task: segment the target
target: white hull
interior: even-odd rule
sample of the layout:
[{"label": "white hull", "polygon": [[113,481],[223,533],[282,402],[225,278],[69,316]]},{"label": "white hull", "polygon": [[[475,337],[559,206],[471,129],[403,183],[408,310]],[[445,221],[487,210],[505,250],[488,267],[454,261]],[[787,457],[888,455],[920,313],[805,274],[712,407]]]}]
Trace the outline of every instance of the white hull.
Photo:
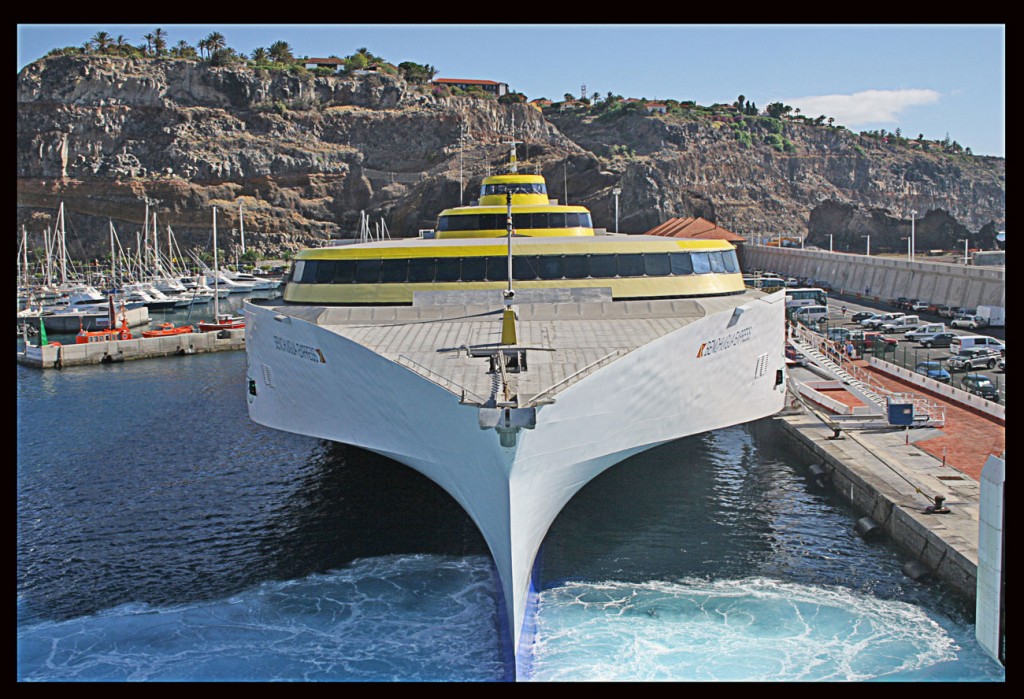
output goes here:
[{"label": "white hull", "polygon": [[250,416],[258,423],[278,429],[355,445],[387,456],[419,471],[446,490],[470,515],[486,539],[499,574],[508,615],[509,639],[518,657],[532,642],[524,629],[534,558],[549,527],[571,497],[602,471],[636,453],[674,439],[758,419],[778,412],[785,403],[785,387],[775,373],[784,369],[784,305],[781,292],[744,304],[741,316],[729,310],[710,313],[626,353],[552,394],[554,402],[535,406],[535,427],[514,430],[514,438],[503,441],[497,429],[481,427],[482,410],[418,372],[340,334],[338,326],[327,327],[279,313],[283,308],[245,304]]}]

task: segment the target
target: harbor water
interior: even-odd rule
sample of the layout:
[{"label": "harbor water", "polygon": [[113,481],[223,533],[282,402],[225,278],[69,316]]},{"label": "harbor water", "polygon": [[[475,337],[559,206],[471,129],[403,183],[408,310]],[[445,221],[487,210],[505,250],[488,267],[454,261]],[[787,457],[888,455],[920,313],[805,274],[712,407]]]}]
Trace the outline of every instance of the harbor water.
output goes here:
[{"label": "harbor water", "polygon": [[[498,583],[482,538],[453,499],[414,471],[365,451],[267,429],[248,420],[243,351],[54,370],[17,367],[17,676],[19,681],[496,681],[507,678],[498,642]],[[675,441],[627,460],[593,480],[570,502],[550,530],[539,557],[535,647],[527,678],[536,681],[763,681],[1004,682],[1006,673],[975,641],[972,606],[939,585],[914,582],[901,573],[903,558],[888,542],[866,542],[855,534],[857,514],[814,485],[808,454],[771,419]]]}]

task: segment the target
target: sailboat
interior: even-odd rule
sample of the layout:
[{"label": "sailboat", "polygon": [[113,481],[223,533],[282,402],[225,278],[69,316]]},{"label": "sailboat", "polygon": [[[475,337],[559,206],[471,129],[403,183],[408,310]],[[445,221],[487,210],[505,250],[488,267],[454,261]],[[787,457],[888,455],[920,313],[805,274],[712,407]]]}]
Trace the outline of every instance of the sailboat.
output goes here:
[{"label": "sailboat", "polygon": [[205,332],[240,329],[244,329],[244,316],[234,316],[229,313],[221,314],[219,308],[219,283],[220,279],[218,257],[216,219],[217,207],[213,207],[213,219],[214,283],[215,294],[213,299],[214,303],[214,321],[201,321],[197,324],[199,332]]}]

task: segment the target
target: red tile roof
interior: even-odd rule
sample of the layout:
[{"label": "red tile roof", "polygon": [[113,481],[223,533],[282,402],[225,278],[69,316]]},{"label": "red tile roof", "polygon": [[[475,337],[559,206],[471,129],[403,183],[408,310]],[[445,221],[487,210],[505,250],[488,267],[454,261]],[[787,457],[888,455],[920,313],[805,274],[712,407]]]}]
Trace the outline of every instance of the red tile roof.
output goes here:
[{"label": "red tile roof", "polygon": [[699,217],[675,217],[647,231],[646,235],[653,235],[682,238],[719,239],[731,242],[745,242],[745,238],[725,229],[710,221]]},{"label": "red tile roof", "polygon": [[482,85],[496,85],[503,84],[490,80],[466,79],[444,78],[438,78],[433,80],[433,83],[471,84]]}]

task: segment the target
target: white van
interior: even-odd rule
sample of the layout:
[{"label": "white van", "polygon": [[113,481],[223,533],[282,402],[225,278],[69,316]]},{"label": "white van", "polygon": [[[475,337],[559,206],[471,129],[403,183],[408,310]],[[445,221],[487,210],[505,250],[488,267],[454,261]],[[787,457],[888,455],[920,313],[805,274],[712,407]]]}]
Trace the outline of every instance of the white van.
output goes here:
[{"label": "white van", "polygon": [[1005,349],[1005,345],[1002,341],[992,337],[980,335],[957,335],[951,340],[950,349],[950,354],[955,355],[959,354],[961,350],[979,347],[993,349],[1003,352]]},{"label": "white van", "polygon": [[794,318],[798,321],[805,323],[803,324],[814,323],[828,319],[828,309],[826,306],[814,305],[797,307],[794,313]]}]

